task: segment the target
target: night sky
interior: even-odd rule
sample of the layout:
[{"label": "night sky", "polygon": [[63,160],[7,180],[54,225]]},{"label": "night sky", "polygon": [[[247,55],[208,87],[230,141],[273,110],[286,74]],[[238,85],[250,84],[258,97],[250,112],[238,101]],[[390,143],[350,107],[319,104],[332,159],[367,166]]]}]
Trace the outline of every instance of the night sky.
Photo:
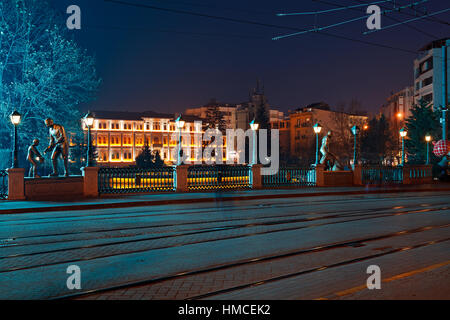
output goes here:
[{"label": "night sky", "polygon": [[[353,98],[360,100],[366,110],[376,112],[392,91],[397,91],[413,83],[413,65],[414,53],[368,45],[313,33],[272,42],[271,37],[293,32],[285,29],[247,24],[126,6],[97,0],[51,0],[52,5],[64,15],[68,5],[78,4],[82,11],[82,30],[73,32],[78,43],[97,58],[98,71],[103,80],[97,101],[86,107],[95,110],[115,110],[172,112],[181,111],[188,107],[203,105],[214,97],[223,102],[239,103],[247,100],[249,91],[259,78],[264,82],[269,104],[285,111],[323,100],[333,106],[342,101],[348,102]],[[336,8],[332,5],[310,0],[141,0],[122,0],[131,3],[137,3],[224,17],[297,28],[311,28],[315,22],[314,16],[277,17],[275,13],[284,12],[313,11]],[[415,30],[404,25],[369,35],[361,35],[367,30],[365,19],[325,31],[337,35],[377,43],[410,51],[416,51],[431,40],[448,37],[450,33],[450,25],[423,20],[409,23]],[[365,15],[366,7],[355,10],[347,10],[319,16],[317,22],[322,26]],[[429,0],[418,7],[433,12],[450,7],[449,0]],[[409,15],[398,13],[382,17],[382,26],[413,18]],[[323,0],[340,5],[354,5],[362,2],[355,0]],[[433,17],[450,23],[450,11]],[[410,0],[397,0],[398,5],[408,4]],[[411,9],[403,9],[407,14],[415,14]],[[392,7],[387,2],[379,6]]]}]

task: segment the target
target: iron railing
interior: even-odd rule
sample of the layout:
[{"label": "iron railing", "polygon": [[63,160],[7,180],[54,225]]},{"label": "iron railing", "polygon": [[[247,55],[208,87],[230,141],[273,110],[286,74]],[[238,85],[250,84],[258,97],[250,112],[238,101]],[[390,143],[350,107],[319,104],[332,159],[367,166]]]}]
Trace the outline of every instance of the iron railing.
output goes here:
[{"label": "iron railing", "polygon": [[0,170],[0,200],[6,200],[8,196],[8,174],[7,170]]},{"label": "iron railing", "polygon": [[193,191],[196,190],[218,190],[241,189],[248,189],[252,187],[251,178],[251,167],[243,165],[228,165],[204,166],[191,166],[188,170],[188,189]]},{"label": "iron railing", "polygon": [[160,168],[145,169],[137,168],[100,168],[98,178],[99,194],[137,193],[159,192],[174,191],[174,175],[175,167],[162,167]]},{"label": "iron railing", "polygon": [[374,184],[378,185],[387,184],[403,184],[403,167],[372,166],[364,166],[362,169],[362,183],[367,185],[368,184]]},{"label": "iron railing", "polygon": [[424,166],[418,165],[420,166],[412,166],[408,168],[409,178],[414,181],[414,180],[418,180],[427,179],[427,178],[432,179],[432,167],[430,166]]},{"label": "iron railing", "polygon": [[315,169],[305,168],[293,168],[286,167],[284,168],[280,168],[277,174],[273,175],[268,175],[262,176],[263,187],[299,187],[316,186],[316,178]]}]

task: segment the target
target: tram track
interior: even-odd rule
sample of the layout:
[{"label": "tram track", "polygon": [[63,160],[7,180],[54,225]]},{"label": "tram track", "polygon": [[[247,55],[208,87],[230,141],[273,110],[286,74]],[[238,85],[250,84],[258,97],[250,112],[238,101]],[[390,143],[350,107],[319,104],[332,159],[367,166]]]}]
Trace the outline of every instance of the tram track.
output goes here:
[{"label": "tram track", "polygon": [[[301,216],[320,215],[319,217],[311,218],[305,218],[304,221],[312,221],[330,218],[336,218],[348,216],[356,216],[359,214],[363,215],[367,212],[374,213],[381,212],[394,209],[391,207],[378,208],[350,210],[347,209],[339,211],[333,210],[319,212],[296,212],[280,215],[273,215],[254,217],[250,216],[246,217],[210,220],[183,221],[179,223],[175,223],[157,224],[153,223],[150,225],[125,227],[123,226],[115,228],[69,232],[39,234],[35,234],[27,236],[18,236],[10,235],[9,239],[14,238],[14,242],[2,247],[19,247],[31,245],[52,244],[64,242],[87,240],[93,240],[89,238],[68,240],[56,241],[50,241],[35,243],[17,244],[17,241],[34,238],[57,237],[95,234],[113,232],[119,232],[137,230],[158,229],[189,226],[192,225],[203,225],[224,223],[244,221],[266,220],[273,219],[283,219],[297,217]],[[422,206],[412,205],[408,205],[397,207],[396,209],[421,208],[420,210],[436,211],[432,207],[449,204],[446,202],[433,204],[426,209]],[[209,227],[214,231],[229,228],[230,226],[219,225]],[[193,228],[182,230],[172,230],[172,232],[187,231],[193,231],[204,230],[204,228]],[[395,214],[404,214],[411,211],[399,211]],[[445,210],[450,207],[441,207],[436,210]],[[119,238],[128,237],[122,233]],[[262,208],[253,208],[262,210],[267,209],[267,207]],[[159,233],[171,232],[163,230]],[[246,209],[236,209],[244,211]],[[158,233],[156,230],[152,233]],[[137,234],[129,236],[136,236]],[[330,215],[327,214],[334,213]],[[246,225],[241,225],[241,227]]]},{"label": "tram track", "polygon": [[[23,213],[13,219],[0,219],[0,228],[2,223],[6,223],[9,226],[13,226],[28,225],[25,223],[10,223],[17,221],[30,221],[29,224],[36,224],[36,220],[51,220],[47,223],[55,223],[57,219],[63,219],[67,220],[73,218],[87,218],[89,219],[71,220],[71,222],[101,220],[106,219],[110,220],[113,216],[120,215],[117,219],[124,218],[130,218],[166,216],[181,214],[185,215],[196,214],[205,214],[212,210],[217,210],[218,206],[211,206],[209,207],[188,211],[184,208],[182,208],[168,212],[167,210],[161,210],[157,211],[153,210],[151,214],[147,214],[149,210],[129,213],[115,212],[111,212],[112,210],[119,211],[124,209],[122,208],[110,209],[101,209],[93,211],[88,211],[84,214],[79,215],[65,214],[60,216],[42,217],[37,217],[33,218],[27,217],[22,219]],[[298,207],[299,202],[289,203],[290,204],[280,203],[283,199],[273,199],[279,201],[272,201],[268,203],[260,203],[248,206],[232,206],[234,205],[225,206],[221,205],[220,210],[234,211],[256,209],[269,206],[273,208],[278,207],[283,208]],[[351,199],[339,199],[327,200],[327,204],[331,205],[343,202],[377,202],[383,199],[389,199],[392,197],[374,198],[363,198],[359,195]],[[416,200],[423,197],[411,196],[403,196],[399,197],[398,195],[394,198],[398,201],[415,199]],[[307,200],[308,206],[315,205],[319,206],[323,204],[323,200],[312,200],[313,198]],[[435,195],[426,196],[427,199],[431,197],[439,197],[443,196],[439,194]],[[300,198],[302,206],[305,204],[304,198]],[[107,211],[107,213],[95,213],[98,211]],[[446,204],[449,202],[444,202],[441,204]],[[286,200],[292,201],[292,198]],[[251,202],[256,200],[247,200]],[[55,212],[47,212],[51,214]]]},{"label": "tram track", "polygon": [[[225,236],[221,238],[215,238],[197,241],[178,243],[171,245],[162,246],[150,248],[146,248],[117,252],[118,253],[102,254],[104,255],[99,254],[88,257],[86,255],[75,258],[57,261],[50,263],[44,263],[19,267],[4,269],[0,269],[0,274],[5,273],[23,270],[26,270],[55,265],[67,263],[73,263],[79,261],[88,261],[98,259],[137,253],[146,252],[162,249],[168,249],[178,247],[218,241],[228,240],[266,234],[276,233],[316,227],[326,225],[330,225],[355,221],[373,219],[377,217],[362,218],[314,225],[286,228],[249,233],[238,235]],[[32,256],[39,256],[47,254],[56,254],[62,252],[90,249],[99,247],[112,246],[117,246],[117,244],[106,244],[89,247],[78,247],[71,249],[66,248],[47,252],[34,252],[29,254],[19,255],[13,255],[0,258],[0,262],[10,259],[24,258]],[[423,231],[435,228],[445,228],[450,226],[450,224],[442,224],[444,225],[427,226]],[[126,244],[134,244],[143,240],[138,241],[134,240],[126,241]],[[408,233],[408,231],[403,231],[400,233]],[[378,215],[378,217],[387,217],[383,216]],[[397,215],[397,213],[392,215],[390,216]],[[172,236],[177,238],[177,235]]]},{"label": "tram track", "polygon": [[[159,283],[223,270],[255,264],[273,261],[279,259],[332,250],[352,246],[356,243],[368,243],[396,237],[430,230],[429,226],[373,237],[347,241],[312,248],[293,251],[286,253],[255,258],[223,265],[190,271],[147,280],[136,281],[103,288],[89,290],[85,292],[78,293],[57,297],[55,299],[75,299],[90,295],[103,293],[111,291],[147,285],[153,285]],[[289,273],[282,275],[248,283],[241,285],[219,290],[212,291],[205,294],[192,296],[187,300],[196,300],[208,298],[216,296],[220,294],[227,293],[286,279],[301,275],[308,274],[364,261],[401,252],[407,250],[412,250],[431,245],[445,242],[450,240],[450,238],[446,238],[436,240],[423,242],[412,246],[404,246],[383,252],[364,256],[334,263],[323,265],[305,270]]]}]

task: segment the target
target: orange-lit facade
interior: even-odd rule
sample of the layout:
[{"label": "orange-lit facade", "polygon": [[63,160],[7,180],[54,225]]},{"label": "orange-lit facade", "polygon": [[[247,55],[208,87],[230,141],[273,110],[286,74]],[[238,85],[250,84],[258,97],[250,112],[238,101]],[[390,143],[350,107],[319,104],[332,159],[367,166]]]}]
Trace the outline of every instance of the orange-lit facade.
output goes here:
[{"label": "orange-lit facade", "polygon": [[[142,150],[146,142],[152,151],[157,151],[166,164],[174,164],[177,159],[176,147],[178,142],[178,129],[176,125],[174,115],[167,114],[147,113],[115,112],[105,112],[97,111],[95,114],[95,119],[91,134],[92,144],[96,147],[98,156],[97,163],[101,166],[127,166],[135,164],[135,160]],[[201,119],[190,116],[182,117],[186,122],[182,132],[183,135],[189,134],[190,140],[183,138],[183,147],[190,146],[191,150],[190,160],[195,161],[194,147],[201,147],[201,138],[204,132],[201,123]],[[87,131],[87,127],[83,124],[83,130]]]}]

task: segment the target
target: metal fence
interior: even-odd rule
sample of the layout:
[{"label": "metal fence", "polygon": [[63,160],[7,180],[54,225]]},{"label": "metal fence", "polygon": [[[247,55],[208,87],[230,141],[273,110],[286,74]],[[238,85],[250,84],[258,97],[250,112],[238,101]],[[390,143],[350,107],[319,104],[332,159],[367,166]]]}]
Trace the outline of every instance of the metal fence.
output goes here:
[{"label": "metal fence", "polygon": [[412,166],[408,168],[409,178],[414,181],[415,180],[427,179],[426,178],[432,179],[432,170],[431,166]]},{"label": "metal fence", "polygon": [[8,174],[7,170],[0,170],[0,200],[6,200],[8,196]]},{"label": "metal fence", "polygon": [[403,184],[403,167],[394,167],[374,166],[362,167],[362,184],[375,184],[379,185],[386,184]]},{"label": "metal fence", "polygon": [[105,194],[132,193],[142,193],[155,192],[174,191],[174,175],[175,167],[162,167],[160,168],[145,169],[137,168],[100,168],[99,171],[98,178],[99,194]]},{"label": "metal fence", "polygon": [[316,176],[315,169],[305,168],[290,168],[286,167],[284,168],[280,168],[277,174],[273,175],[268,175],[262,176],[263,187],[299,187],[316,186]]},{"label": "metal fence", "polygon": [[193,166],[188,168],[188,190],[218,190],[241,189],[249,189],[252,187],[251,178],[251,167],[242,165],[226,165],[218,165],[214,166]]}]

